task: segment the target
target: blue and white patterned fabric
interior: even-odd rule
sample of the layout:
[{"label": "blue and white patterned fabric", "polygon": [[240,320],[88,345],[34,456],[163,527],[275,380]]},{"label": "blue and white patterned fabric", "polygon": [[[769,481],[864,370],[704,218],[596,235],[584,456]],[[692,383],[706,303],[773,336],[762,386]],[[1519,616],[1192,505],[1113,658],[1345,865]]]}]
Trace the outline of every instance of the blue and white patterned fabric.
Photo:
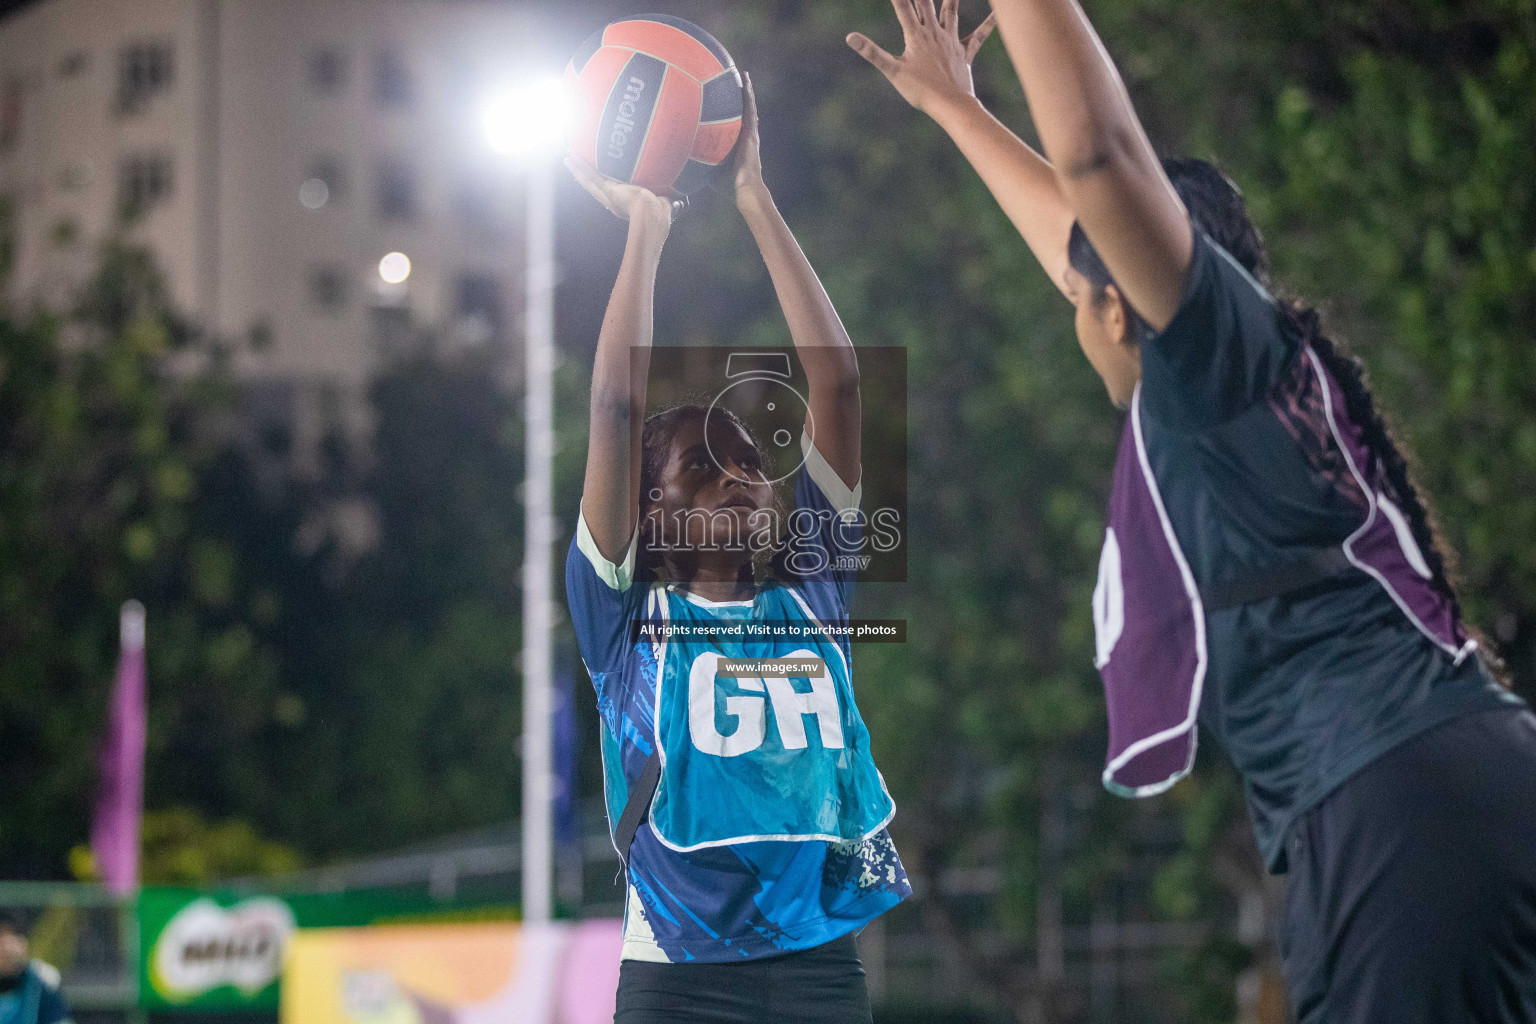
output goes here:
[{"label": "blue and white patterned fabric", "polygon": [[[624,955],[628,960],[717,962],[767,956],[820,945],[858,929],[911,893],[905,874],[886,830],[895,808],[870,755],[868,733],[854,702],[846,628],[860,534],[858,488],[849,490],[807,438],[801,438],[805,459],[789,528],[799,539],[795,582],[764,584],[750,601],[711,602],[672,586],[634,581],[635,539],[619,565],[603,558],[582,520],[567,559],[567,597],[583,657],[598,695],[609,823],[618,821],[632,786],[659,741],[663,766],[655,800],[631,847]],[[789,658],[819,658],[826,670],[799,678],[719,676],[720,659]]]}]

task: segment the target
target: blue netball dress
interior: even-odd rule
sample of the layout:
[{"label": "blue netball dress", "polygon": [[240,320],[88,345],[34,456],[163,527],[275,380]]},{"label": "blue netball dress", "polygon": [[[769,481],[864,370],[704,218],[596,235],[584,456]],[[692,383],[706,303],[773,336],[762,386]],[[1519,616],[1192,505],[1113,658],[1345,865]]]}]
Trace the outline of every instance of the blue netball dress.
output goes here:
[{"label": "blue netball dress", "polygon": [[[631,960],[723,962],[813,948],[855,931],[911,893],[886,827],[895,807],[870,754],[868,732],[854,702],[846,627],[853,580],[850,557],[859,550],[858,489],[848,490],[808,438],[801,437],[805,459],[788,530],[797,540],[794,582],[761,585],[751,601],[711,602],[667,584],[634,581],[635,539],[620,565],[603,559],[582,519],[567,559],[567,596],[581,652],[597,692],[609,825],[616,823],[648,758],[659,747],[662,771],[653,804],[630,849],[623,957]],[[805,659],[805,676],[753,675],[723,662]]]}]

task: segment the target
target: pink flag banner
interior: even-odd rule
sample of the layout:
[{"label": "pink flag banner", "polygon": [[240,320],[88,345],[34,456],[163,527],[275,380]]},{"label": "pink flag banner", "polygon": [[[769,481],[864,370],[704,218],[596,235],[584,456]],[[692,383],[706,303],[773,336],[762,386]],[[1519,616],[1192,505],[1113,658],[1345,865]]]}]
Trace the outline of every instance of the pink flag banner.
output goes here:
[{"label": "pink flag banner", "polygon": [[95,805],[91,841],[98,876],[109,891],[121,896],[135,891],[138,881],[140,825],[143,802],[143,782],[146,736],[145,657],[145,609],[138,601],[128,601],[122,606],[120,618],[120,651],[107,725],[100,752],[98,791]]}]

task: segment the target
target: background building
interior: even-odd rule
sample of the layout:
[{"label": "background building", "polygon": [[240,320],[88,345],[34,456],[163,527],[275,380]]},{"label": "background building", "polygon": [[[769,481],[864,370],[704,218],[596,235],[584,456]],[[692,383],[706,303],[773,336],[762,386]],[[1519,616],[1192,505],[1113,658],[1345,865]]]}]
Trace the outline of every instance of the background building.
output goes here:
[{"label": "background building", "polygon": [[[16,250],[7,289],[13,299],[61,305],[92,270],[98,241],[121,229],[155,253],[177,307],[236,347],[241,375],[276,397],[330,387],[354,393],[408,320],[435,327],[447,344],[509,346],[506,327],[520,300],[520,187],[515,172],[486,147],[477,119],[486,95],[516,73],[533,27],[510,3],[389,0],[45,0],[0,19],[0,196],[12,209]],[[393,286],[380,278],[380,259],[393,251],[410,257],[410,277]]]}]

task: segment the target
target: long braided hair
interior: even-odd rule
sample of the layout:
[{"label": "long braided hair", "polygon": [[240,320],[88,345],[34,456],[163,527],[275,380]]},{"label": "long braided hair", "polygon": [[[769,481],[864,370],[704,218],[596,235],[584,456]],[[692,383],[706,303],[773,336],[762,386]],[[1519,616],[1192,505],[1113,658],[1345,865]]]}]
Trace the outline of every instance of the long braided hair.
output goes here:
[{"label": "long braided hair", "polygon": [[[1482,631],[1464,621],[1458,589],[1460,578],[1452,547],[1445,543],[1435,515],[1415,482],[1416,474],[1411,454],[1396,441],[1390,420],[1376,405],[1363,363],[1342,344],[1325,333],[1318,309],[1294,298],[1283,298],[1278,305],[1292,332],[1314,351],[1342,390],[1349,419],[1361,428],[1364,440],[1385,471],[1391,500],[1402,510],[1431,575],[1431,584],[1446,598],[1458,623],[1477,642],[1485,665],[1496,680],[1508,688],[1511,684],[1506,666]],[[1240,189],[1213,165],[1199,159],[1163,159],[1162,166],[1196,226],[1230,254],[1254,278],[1269,288],[1268,257],[1262,234],[1249,216]],[[1105,289],[1114,279],[1079,224],[1074,224],[1069,241],[1069,262],[1091,285],[1093,302],[1103,302]],[[1133,337],[1138,344],[1150,334],[1150,327],[1137,315],[1132,316]]]}]

